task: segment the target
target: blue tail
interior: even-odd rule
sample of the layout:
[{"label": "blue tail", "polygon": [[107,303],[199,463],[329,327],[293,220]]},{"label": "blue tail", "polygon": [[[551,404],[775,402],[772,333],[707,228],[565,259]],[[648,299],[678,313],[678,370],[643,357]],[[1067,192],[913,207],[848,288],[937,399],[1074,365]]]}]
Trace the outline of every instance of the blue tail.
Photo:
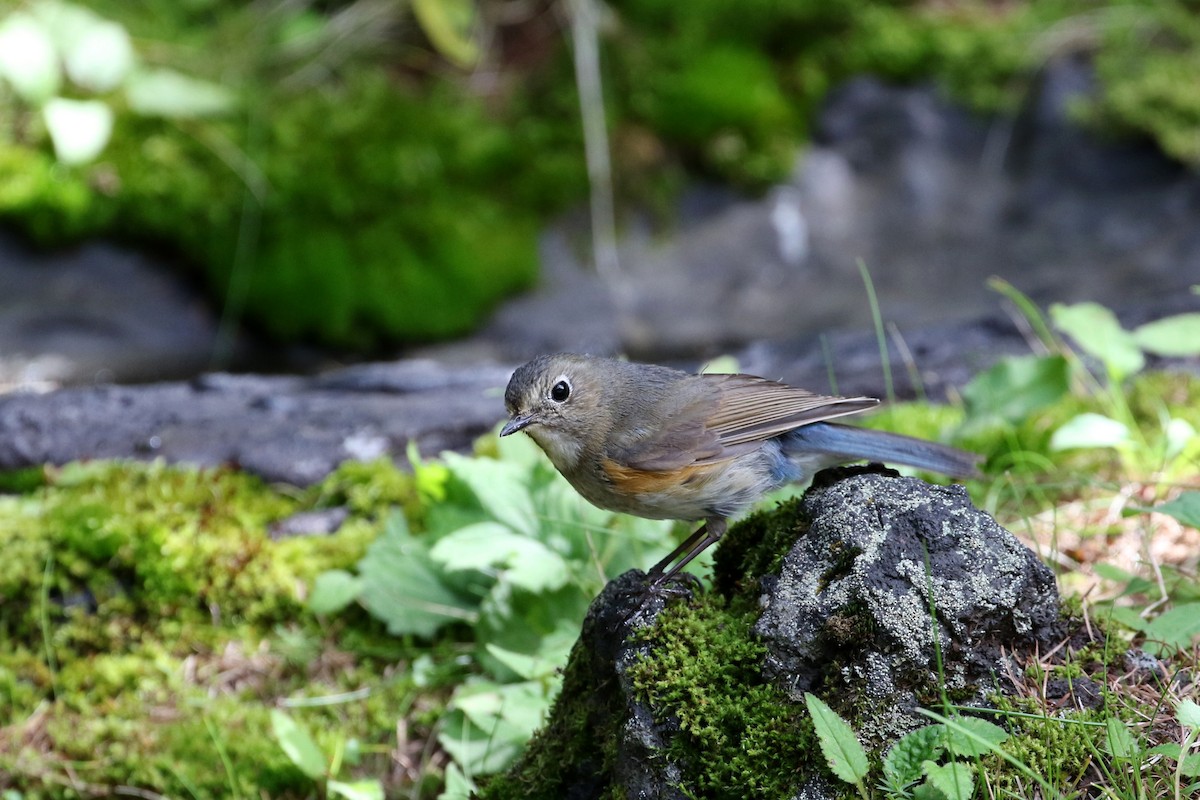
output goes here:
[{"label": "blue tail", "polygon": [[982,456],[929,441],[897,434],[827,422],[819,422],[800,427],[780,437],[785,454],[789,451],[826,453],[850,461],[863,459],[910,466],[961,478],[979,476],[977,465]]}]

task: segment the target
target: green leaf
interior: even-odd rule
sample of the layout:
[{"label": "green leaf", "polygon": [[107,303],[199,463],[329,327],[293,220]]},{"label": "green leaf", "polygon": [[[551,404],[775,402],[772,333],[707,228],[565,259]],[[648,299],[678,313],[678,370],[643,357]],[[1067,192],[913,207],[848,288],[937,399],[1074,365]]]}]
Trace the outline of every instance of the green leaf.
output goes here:
[{"label": "green leaf", "polygon": [[315,580],[307,602],[308,608],[315,614],[327,614],[340,611],[359,598],[363,589],[363,580],[344,570],[329,570],[318,575]]},{"label": "green leaf", "polygon": [[529,471],[519,465],[488,458],[470,458],[456,453],[448,452],[442,455],[453,479],[467,487],[489,515],[512,530],[533,537],[537,536],[539,526],[529,488]]},{"label": "green leaf", "polygon": [[1050,441],[1050,449],[1057,451],[1078,448],[1091,448],[1116,447],[1130,442],[1130,433],[1127,426],[1118,421],[1097,413],[1085,412],[1074,417],[1055,430]]},{"label": "green leaf", "polygon": [[937,761],[944,750],[945,727],[940,724],[931,724],[907,733],[889,749],[883,763],[883,771],[886,784],[892,795],[902,796],[904,788],[919,780],[923,774],[923,764],[927,761]]},{"label": "green leaf", "polygon": [[993,752],[1002,743],[1008,738],[1007,732],[1002,728],[986,720],[975,717],[953,717],[946,727],[946,742],[948,750],[957,757],[973,758]]},{"label": "green leaf", "polygon": [[441,627],[452,622],[472,622],[477,618],[479,601],[455,591],[442,579],[443,569],[429,555],[425,542],[412,537],[402,514],[397,513],[389,517],[379,538],[371,545],[358,566],[362,582],[361,602],[375,616],[384,621],[392,634],[415,634],[426,637],[431,636]]},{"label": "green leaf", "polygon": [[1049,310],[1051,318],[1057,328],[1070,336],[1080,350],[1102,362],[1112,380],[1117,382],[1142,370],[1145,362],[1142,352],[1132,334],[1122,328],[1115,316],[1110,310],[1096,303],[1086,302],[1071,305],[1053,304]]},{"label": "green leaf", "polygon": [[923,770],[930,785],[937,789],[950,800],[970,800],[975,788],[973,767],[965,763],[953,762],[943,765],[928,760],[923,766]]},{"label": "green leaf", "polygon": [[529,736],[526,731],[499,716],[487,717],[486,727],[477,726],[460,708],[446,712],[442,719],[442,728],[438,736],[438,742],[463,769],[465,773],[472,775],[484,775],[502,771],[512,764],[523,750]]},{"label": "green leaf", "polygon": [[1195,730],[1200,730],[1200,705],[1189,699],[1183,699],[1176,708],[1176,716],[1180,724]]},{"label": "green leaf", "polygon": [[281,710],[273,709],[271,713],[272,730],[277,741],[289,759],[306,775],[315,780],[325,776],[327,763],[324,755],[307,730],[301,726]]},{"label": "green leaf", "polygon": [[1139,326],[1133,332],[1134,339],[1143,350],[1167,357],[1183,357],[1200,355],[1200,313],[1193,312],[1168,317]]},{"label": "green leaf", "polygon": [[161,68],[136,71],[129,76],[126,86],[126,94],[130,109],[142,115],[170,118],[190,118],[215,116],[231,112],[236,106],[236,96],[229,90],[217,84],[192,78],[170,69]]},{"label": "green leaf", "polygon": [[45,102],[42,112],[58,160],[63,164],[76,165],[92,161],[103,151],[111,136],[113,121],[113,110],[99,100],[84,101],[55,98]]},{"label": "green leaf", "polygon": [[1200,601],[1176,606],[1151,620],[1146,628],[1145,633],[1148,638],[1147,649],[1159,656],[1170,650],[1189,650],[1200,633]]},{"label": "green leaf", "polygon": [[970,381],[963,391],[967,412],[967,423],[963,426],[968,429],[1006,423],[1018,423],[1040,410],[1056,402],[1070,391],[1070,374],[1068,362],[1060,355],[1042,357],[1034,356],[1006,357]]},{"label": "green leaf", "polygon": [[1200,776],[1200,753],[1190,753],[1185,755],[1180,744],[1175,742],[1169,742],[1153,747],[1146,751],[1146,755],[1163,755],[1177,762],[1183,761],[1178,765],[1180,774],[1189,777]]},{"label": "green leaf", "polygon": [[487,652],[515,674],[526,680],[538,680],[555,676],[558,670],[565,666],[574,639],[574,635],[564,648],[561,641],[547,637],[547,646],[544,650],[532,655],[511,651],[490,643],[486,645]]},{"label": "green leaf", "polygon": [[1132,733],[1124,722],[1114,717],[1109,717],[1106,722],[1106,745],[1108,753],[1117,759],[1131,759],[1140,753],[1141,749]]},{"label": "green leaf", "polygon": [[1165,438],[1165,456],[1167,460],[1172,460],[1181,454],[1197,437],[1197,431],[1188,421],[1180,418],[1169,418],[1164,430]]},{"label": "green leaf", "polygon": [[439,53],[460,67],[467,68],[473,66],[478,59],[478,48],[473,38],[475,23],[475,0],[413,0],[413,9],[419,25]]},{"label": "green leaf", "polygon": [[867,775],[869,766],[866,753],[849,725],[843,720],[821,699],[810,693],[805,693],[805,700],[815,728],[823,755],[832,772],[840,779],[847,783],[854,784],[862,782]]},{"label": "green leaf", "polygon": [[58,92],[62,82],[62,76],[55,47],[49,33],[41,23],[28,14],[19,11],[10,14],[0,24],[0,78],[4,78],[24,101],[33,105],[40,105]]},{"label": "green leaf", "polygon": [[352,800],[384,800],[385,794],[381,782],[377,779],[347,782],[329,780],[326,785],[330,794],[337,795]]},{"label": "green leaf", "polygon": [[1154,512],[1166,514],[1174,518],[1183,524],[1200,530],[1200,492],[1191,491],[1182,493],[1174,499],[1168,502],[1149,509]]},{"label": "green leaf", "polygon": [[1135,631],[1143,632],[1147,629],[1149,624],[1147,620],[1139,615],[1135,610],[1126,606],[1115,606],[1109,609],[1109,618]]},{"label": "green leaf", "polygon": [[75,84],[92,92],[101,93],[111,91],[122,83],[134,65],[134,52],[130,38],[124,27],[116,23],[94,17],[77,35],[72,45],[64,49],[64,63],[67,74]]},{"label": "green leaf", "polygon": [[447,766],[444,773],[444,791],[438,796],[438,800],[468,800],[476,794],[478,787],[464,775],[462,769],[452,760]]},{"label": "green leaf", "polygon": [[452,571],[498,567],[505,568],[505,577],[515,585],[534,592],[553,590],[565,585],[569,578],[569,569],[562,557],[537,540],[517,534],[501,523],[484,521],[470,525],[441,538],[430,550],[431,557]]}]

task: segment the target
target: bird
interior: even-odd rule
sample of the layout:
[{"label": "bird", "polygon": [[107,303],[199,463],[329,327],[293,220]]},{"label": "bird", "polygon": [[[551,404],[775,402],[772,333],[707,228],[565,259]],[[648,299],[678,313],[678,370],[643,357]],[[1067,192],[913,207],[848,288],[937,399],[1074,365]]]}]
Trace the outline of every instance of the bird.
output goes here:
[{"label": "bird", "polygon": [[909,436],[829,422],[879,405],[877,398],[821,395],[774,380],[747,374],[693,374],[669,367],[573,353],[560,353],[535,357],[514,371],[503,395],[508,418],[498,435],[528,434],[580,496],[599,508],[646,518],[702,522],[699,528],[647,572],[654,586],[667,582],[726,532],[728,523],[768,492],[789,483],[804,483],[823,468],[865,459],[906,465],[961,478],[977,476],[980,455]]}]

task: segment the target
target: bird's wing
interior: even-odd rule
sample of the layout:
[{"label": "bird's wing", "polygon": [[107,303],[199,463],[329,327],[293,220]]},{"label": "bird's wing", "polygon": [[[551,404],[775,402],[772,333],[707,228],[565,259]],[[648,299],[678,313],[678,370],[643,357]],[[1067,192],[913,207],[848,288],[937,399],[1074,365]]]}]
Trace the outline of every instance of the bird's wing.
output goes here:
[{"label": "bird's wing", "polygon": [[879,404],[877,398],[824,396],[759,377],[736,374],[702,376],[704,380],[712,382],[718,398],[716,410],[707,418],[706,426],[725,448],[763,441],[804,425],[859,412]]},{"label": "bird's wing", "polygon": [[611,455],[617,463],[635,470],[660,471],[680,469],[701,461],[710,462],[733,456],[724,454],[726,449],[715,432],[708,429],[707,420],[717,408],[717,397],[710,393],[701,393],[681,403],[679,396],[664,398],[663,405],[673,406],[667,409],[659,408],[653,427],[635,431],[633,437]]},{"label": "bird's wing", "polygon": [[[853,398],[821,396],[777,382],[749,375],[705,375],[696,377],[706,391],[692,392],[682,389],[682,396],[693,395],[691,399],[664,413],[653,430],[643,431],[612,456],[616,462],[635,470],[656,471],[678,469],[695,464],[713,463],[736,457],[759,447],[764,440],[806,424],[854,413],[876,405],[877,399],[862,397]],[[663,402],[679,402],[678,395]]]}]

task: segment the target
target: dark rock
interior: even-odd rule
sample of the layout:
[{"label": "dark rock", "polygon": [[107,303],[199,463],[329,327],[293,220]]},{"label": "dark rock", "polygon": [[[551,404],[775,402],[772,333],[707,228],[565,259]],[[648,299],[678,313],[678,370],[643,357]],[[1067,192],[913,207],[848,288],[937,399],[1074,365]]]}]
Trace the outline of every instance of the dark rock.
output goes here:
[{"label": "dark rock", "polygon": [[985,513],[974,508],[963,486],[934,486],[918,480],[851,469],[824,476],[804,497],[801,510],[811,524],[784,559],[780,577],[762,594],[763,613],[754,631],[767,643],[766,674],[799,701],[807,691],[862,698],[875,712],[860,733],[878,744],[923,723],[914,709],[937,698],[941,687],[964,703],[983,703],[1010,666],[1013,653],[1028,653],[1059,635],[1056,579],[1035,555]]},{"label": "dark rock", "polygon": [[13,233],[0,228],[0,391],[6,384],[19,386],[139,380],[186,376],[208,367],[217,341],[218,321],[195,292],[150,255],[101,241],[46,253],[34,251]]},{"label": "dark rock", "polygon": [[639,571],[630,571],[610,582],[591,605],[564,676],[563,686],[551,717],[517,764],[505,775],[488,783],[482,798],[533,798],[584,800],[611,796],[657,800],[682,800],[689,796],[679,789],[680,767],[662,755],[674,726],[656,721],[652,709],[640,701],[626,674],[629,666],[644,656],[651,643],[640,640],[636,633],[652,625],[667,603],[665,594],[647,594],[645,575]]}]

